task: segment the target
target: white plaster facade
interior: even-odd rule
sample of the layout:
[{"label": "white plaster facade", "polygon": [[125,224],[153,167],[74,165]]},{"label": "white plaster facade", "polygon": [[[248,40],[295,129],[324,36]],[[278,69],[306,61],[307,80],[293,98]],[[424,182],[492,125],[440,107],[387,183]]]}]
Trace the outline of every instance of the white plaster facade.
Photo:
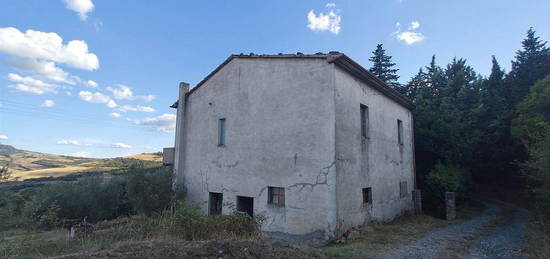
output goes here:
[{"label": "white plaster facade", "polygon": [[[411,193],[415,186],[414,149],[411,111],[414,105],[342,53],[332,52],[328,54],[302,55],[233,55],[190,91],[187,84],[181,83],[179,99],[174,106],[177,110],[177,121],[174,166],[175,185],[183,185],[189,201],[200,204],[205,213],[209,213],[209,193],[223,193],[223,213],[231,213],[236,209],[237,196],[252,197],[254,215],[263,214],[267,219],[262,230],[284,239],[331,240],[344,232],[350,227],[374,221],[386,221],[414,208]],[[284,188],[285,206],[268,204],[268,186]],[[368,138],[362,137],[360,105],[368,106]],[[219,119],[225,119],[224,145],[218,145]],[[372,193],[372,202],[366,205],[363,199],[363,188],[369,187]],[[398,119],[402,122],[403,134],[402,143],[398,143]],[[407,187],[403,196],[403,181]]]}]

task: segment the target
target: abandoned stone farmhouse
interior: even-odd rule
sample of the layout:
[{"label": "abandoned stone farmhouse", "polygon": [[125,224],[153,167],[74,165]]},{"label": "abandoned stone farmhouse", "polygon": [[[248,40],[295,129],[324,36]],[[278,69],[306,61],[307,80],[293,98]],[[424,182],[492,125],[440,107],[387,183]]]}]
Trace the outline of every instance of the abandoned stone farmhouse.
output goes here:
[{"label": "abandoned stone farmhouse", "polygon": [[274,235],[290,238],[313,238],[330,241],[352,227],[374,221],[386,221],[413,209],[412,191],[415,187],[415,174],[412,109],[415,105],[340,51],[326,54],[232,55],[192,89],[185,83],[180,84],[179,100],[171,107],[177,108],[177,119],[175,148],[166,150],[166,162],[170,163],[172,151],[176,186],[181,185],[185,188],[188,200],[200,204],[205,214],[232,213],[235,209],[253,215],[263,215],[266,219],[262,229]]}]

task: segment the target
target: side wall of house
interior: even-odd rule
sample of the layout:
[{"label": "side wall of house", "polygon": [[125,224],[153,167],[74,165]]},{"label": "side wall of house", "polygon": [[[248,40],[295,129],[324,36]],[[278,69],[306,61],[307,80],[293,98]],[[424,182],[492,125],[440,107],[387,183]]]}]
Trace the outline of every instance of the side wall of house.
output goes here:
[{"label": "side wall of house", "polygon": [[[409,110],[339,68],[336,65],[334,70],[336,85],[335,95],[336,127],[337,185],[338,229],[337,234],[341,234],[350,227],[367,223],[369,221],[387,221],[413,208],[411,193],[414,187],[414,176],[412,115]],[[368,138],[363,137],[361,131],[361,105],[368,106]],[[372,192],[372,203],[364,205],[362,189],[370,187]],[[401,120],[403,125],[403,146],[398,143],[398,125],[397,120]],[[406,197],[400,195],[400,182],[406,182]]]},{"label": "side wall of house", "polygon": [[[208,210],[209,192],[223,193],[223,214],[231,213],[236,207],[237,196],[254,197],[254,215],[262,214],[267,218],[262,230],[294,238],[305,237],[310,238],[331,239],[334,232],[336,212],[335,140],[334,93],[332,66],[323,59],[261,58],[235,58],[188,97],[186,106],[185,153],[183,168],[183,180],[188,199],[201,205],[206,214]],[[279,207],[268,203],[268,186],[285,187],[285,207]],[[225,117],[225,146],[218,146],[218,121]]]}]

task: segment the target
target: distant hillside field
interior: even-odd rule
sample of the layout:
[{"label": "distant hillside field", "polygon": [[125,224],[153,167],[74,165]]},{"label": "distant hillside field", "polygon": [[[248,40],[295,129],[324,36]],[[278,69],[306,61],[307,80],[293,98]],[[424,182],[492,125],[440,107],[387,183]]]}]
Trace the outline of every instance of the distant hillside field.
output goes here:
[{"label": "distant hillside field", "polygon": [[[7,166],[9,171],[12,173],[11,178],[21,180],[46,177],[58,177],[78,173],[93,171],[109,171],[119,169],[121,163],[119,158],[100,159],[76,157],[70,156],[47,154],[17,149],[11,146],[0,144],[0,167]],[[126,157],[132,159],[136,159],[160,163],[162,160],[162,153],[147,153]]]}]

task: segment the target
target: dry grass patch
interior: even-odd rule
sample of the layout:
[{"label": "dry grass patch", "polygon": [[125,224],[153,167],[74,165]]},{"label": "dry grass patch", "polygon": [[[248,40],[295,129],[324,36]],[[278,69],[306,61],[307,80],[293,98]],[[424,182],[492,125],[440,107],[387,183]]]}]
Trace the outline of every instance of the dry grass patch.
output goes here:
[{"label": "dry grass patch", "polygon": [[63,167],[43,169],[27,171],[17,171],[12,174],[12,178],[16,178],[20,180],[32,179],[36,178],[49,177],[59,177],[68,175],[76,173],[80,173],[88,171],[109,171],[117,168],[111,167],[101,167],[79,166],[66,166],[68,167]]}]

